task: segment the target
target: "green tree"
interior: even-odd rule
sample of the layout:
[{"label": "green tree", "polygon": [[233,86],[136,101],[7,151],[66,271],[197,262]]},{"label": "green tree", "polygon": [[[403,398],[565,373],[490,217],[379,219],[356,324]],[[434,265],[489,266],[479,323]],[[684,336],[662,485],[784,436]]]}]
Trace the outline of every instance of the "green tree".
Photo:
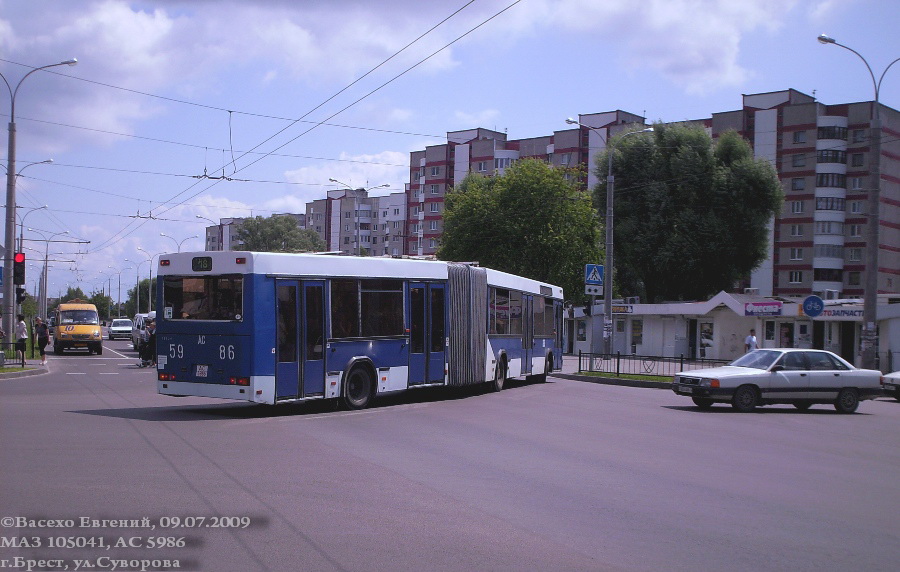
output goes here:
[{"label": "green tree", "polygon": [[243,242],[243,248],[248,251],[267,252],[319,252],[325,250],[326,244],[315,231],[308,229],[301,229],[294,218],[290,216],[274,216],[267,218],[257,216],[243,221],[237,231],[237,238]]},{"label": "green tree", "polygon": [[96,306],[101,320],[106,320],[110,319],[112,315],[111,312],[114,312],[114,304],[112,298],[101,291],[93,293],[91,297],[87,301]]},{"label": "green tree", "polygon": [[156,277],[154,277],[151,285],[150,279],[142,279],[139,285],[140,289],[140,309],[137,308],[137,290],[133,287],[127,290],[126,300],[122,303],[122,314],[126,317],[131,317],[138,313],[146,313],[148,306],[148,298],[150,299],[152,308],[156,308]]},{"label": "green tree", "polygon": [[[627,137],[613,142],[615,186],[614,208],[615,284],[620,295],[639,295],[648,302],[704,299],[718,291],[731,289],[765,259],[767,247],[767,224],[782,207],[783,194],[776,171],[767,161],[754,159],[750,145],[734,131],[723,133],[714,142],[704,128],[690,124],[663,125],[657,124],[652,135]],[[594,190],[599,212],[606,212],[607,155],[598,158],[596,171],[602,182]]]},{"label": "green tree", "polygon": [[510,166],[503,175],[488,178],[472,173],[447,195],[442,239],[437,255],[442,260],[477,261],[483,266],[562,286],[568,300],[581,302],[584,298],[584,265],[599,261],[599,226],[588,194],[580,191],[575,184],[566,178],[567,171],[552,167],[541,161],[526,158]]}]

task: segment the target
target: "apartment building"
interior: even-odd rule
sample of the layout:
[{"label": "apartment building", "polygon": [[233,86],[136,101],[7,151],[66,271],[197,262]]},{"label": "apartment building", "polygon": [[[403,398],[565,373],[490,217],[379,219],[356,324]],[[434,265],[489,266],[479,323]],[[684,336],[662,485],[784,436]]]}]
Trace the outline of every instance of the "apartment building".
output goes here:
[{"label": "apartment building", "polygon": [[[221,218],[218,224],[205,227],[205,250],[210,251],[231,251],[240,250],[244,247],[242,243],[237,237],[237,232],[240,226],[246,218]],[[290,213],[273,213],[271,217],[284,216],[293,217],[301,228],[306,228],[306,219],[305,215]]]},{"label": "apartment building", "polygon": [[795,89],[761,94],[744,95],[742,109],[712,115],[713,136],[733,128],[751,142],[756,156],[770,161],[775,167],[783,184],[785,199],[783,210],[771,224],[769,259],[751,276],[751,285],[763,295],[800,296],[815,293],[827,298],[860,298],[864,291],[867,248],[879,248],[878,292],[897,293],[900,289],[900,112],[884,106],[879,109],[882,125],[880,166],[879,245],[867,245],[869,198],[874,182],[871,171],[874,161],[870,137],[874,101],[826,105]]}]

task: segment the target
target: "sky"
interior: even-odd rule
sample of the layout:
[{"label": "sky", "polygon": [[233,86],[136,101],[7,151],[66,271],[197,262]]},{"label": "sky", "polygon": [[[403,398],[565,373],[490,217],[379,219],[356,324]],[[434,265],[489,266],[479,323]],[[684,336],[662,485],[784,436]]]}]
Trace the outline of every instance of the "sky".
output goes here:
[{"label": "sky", "polygon": [[[698,119],[742,107],[741,95],[794,88],[827,104],[872,100],[875,88],[863,62],[848,50],[815,41],[822,32],[863,55],[878,77],[900,54],[900,13],[896,0],[451,0],[436,2],[416,0],[145,0],[0,0],[0,72],[15,91],[17,203],[29,263],[26,288],[33,293],[45,255],[50,260],[49,295],[54,296],[76,286],[89,293],[110,287],[114,298],[147,274],[163,252],[202,250],[207,219],[305,212],[305,204],[345,185],[356,188],[389,185],[383,192],[401,192],[408,181],[409,152],[446,141],[446,132],[479,127],[506,132],[511,139],[542,136],[567,128],[566,117],[622,109],[658,122]],[[900,62],[886,74],[880,91],[883,104],[900,109]],[[8,124],[12,106],[9,93],[0,87],[0,114]],[[24,77],[33,68],[77,58],[77,66],[59,66]],[[6,168],[7,149],[0,143],[0,156]]]}]

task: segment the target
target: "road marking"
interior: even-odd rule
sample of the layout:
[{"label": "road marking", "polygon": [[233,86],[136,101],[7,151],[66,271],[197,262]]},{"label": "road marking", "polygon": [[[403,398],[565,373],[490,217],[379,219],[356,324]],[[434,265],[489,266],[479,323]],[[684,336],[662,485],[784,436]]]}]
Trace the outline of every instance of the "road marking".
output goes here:
[{"label": "road marking", "polygon": [[66,375],[87,375],[86,372],[67,372]]}]

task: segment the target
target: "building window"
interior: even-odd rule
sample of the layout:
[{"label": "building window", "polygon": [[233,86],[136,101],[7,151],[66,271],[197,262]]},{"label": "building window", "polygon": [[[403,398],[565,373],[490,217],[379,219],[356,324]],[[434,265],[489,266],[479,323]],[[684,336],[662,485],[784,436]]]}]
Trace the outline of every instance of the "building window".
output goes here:
[{"label": "building window", "polygon": [[440,212],[440,203],[434,202],[430,204],[430,212],[435,213]]},{"label": "building window", "polygon": [[860,177],[855,177],[851,178],[851,189],[854,190],[861,190],[862,188],[862,178]]},{"label": "building window", "polygon": [[852,262],[860,262],[862,259],[862,248],[849,248],[848,251],[848,260]]},{"label": "building window", "polygon": [[817,163],[829,163],[846,164],[846,151],[828,149],[817,151],[816,158],[817,156]]},{"label": "building window", "polygon": [[432,177],[436,177],[440,175],[440,167],[436,166],[432,166],[430,172]]},{"label": "building window", "polygon": [[803,260],[803,248],[790,248],[790,260]]},{"label": "building window", "polygon": [[806,143],[807,140],[806,135],[806,131],[795,131],[793,134],[793,144],[801,144]]},{"label": "building window", "polygon": [[865,131],[864,129],[855,129],[852,133],[852,139],[853,143],[860,143],[865,142],[866,138]]},{"label": "building window", "polygon": [[833,197],[820,197],[816,199],[816,210],[845,211],[845,199]]},{"label": "building window", "polygon": [[826,126],[824,127],[819,127],[817,135],[818,139],[833,139],[846,141],[848,132],[847,128],[835,126]]},{"label": "building window", "polygon": [[419,189],[415,189],[413,192],[413,198],[415,199],[419,198],[420,194],[420,190]]},{"label": "building window", "polygon": [[394,215],[398,215],[400,214],[400,210],[399,208],[395,208],[393,212]]},{"label": "building window", "polygon": [[430,223],[429,227],[431,231],[437,231],[438,229],[438,221],[434,220],[433,219]]},{"label": "building window", "polygon": [[820,173],[816,175],[816,187],[846,188],[846,175],[837,173]]},{"label": "building window", "polygon": [[843,258],[843,248],[841,245],[823,244],[815,245],[814,250],[814,257]]},{"label": "building window", "polygon": [[862,236],[861,231],[861,224],[849,224],[849,236],[852,237],[857,238]]},{"label": "building window", "polygon": [[792,167],[804,167],[806,164],[806,156],[803,154],[796,154],[792,156]]},{"label": "building window", "polygon": [[791,189],[795,191],[800,191],[805,189],[805,178],[793,178],[791,181]]},{"label": "building window", "polygon": [[864,153],[853,153],[851,156],[851,166],[860,167],[864,165]]},{"label": "building window", "polygon": [[803,277],[803,271],[789,271],[789,283],[796,284],[802,283]]},{"label": "building window", "polygon": [[504,169],[510,166],[511,162],[511,158],[494,158],[494,168],[497,170]]},{"label": "building window", "polygon": [[429,248],[436,248],[436,239],[432,238],[430,239],[429,240]]},{"label": "building window", "polygon": [[566,166],[570,165],[571,159],[571,153],[564,153],[560,155],[560,164]]},{"label": "building window", "polygon": [[483,161],[478,161],[477,164],[476,170],[479,172],[486,172],[487,170],[487,162]]},{"label": "building window", "polygon": [[803,236],[803,225],[799,224],[792,224],[791,227],[790,234],[792,237],[796,237]]},{"label": "building window", "polygon": [[412,209],[412,216],[418,216],[419,212],[419,208],[418,206],[414,206]]},{"label": "building window", "polygon": [[791,201],[791,210],[792,214],[802,214],[804,211],[804,201]]},{"label": "building window", "polygon": [[857,200],[858,201],[851,201],[850,204],[850,212],[853,214],[861,214],[862,212],[862,202]]},{"label": "building window", "polygon": [[861,273],[858,271],[849,271],[848,274],[848,285],[853,286],[857,286],[861,285]]},{"label": "building window", "polygon": [[814,269],[814,275],[813,280],[818,281],[839,282],[843,282],[843,270],[822,268]]},{"label": "building window", "polygon": [[815,233],[818,235],[843,235],[843,223],[830,221],[819,221],[815,223]]},{"label": "building window", "polygon": [[431,194],[435,195],[439,194],[439,185],[435,184],[431,184],[433,185],[430,185],[430,190]]}]

